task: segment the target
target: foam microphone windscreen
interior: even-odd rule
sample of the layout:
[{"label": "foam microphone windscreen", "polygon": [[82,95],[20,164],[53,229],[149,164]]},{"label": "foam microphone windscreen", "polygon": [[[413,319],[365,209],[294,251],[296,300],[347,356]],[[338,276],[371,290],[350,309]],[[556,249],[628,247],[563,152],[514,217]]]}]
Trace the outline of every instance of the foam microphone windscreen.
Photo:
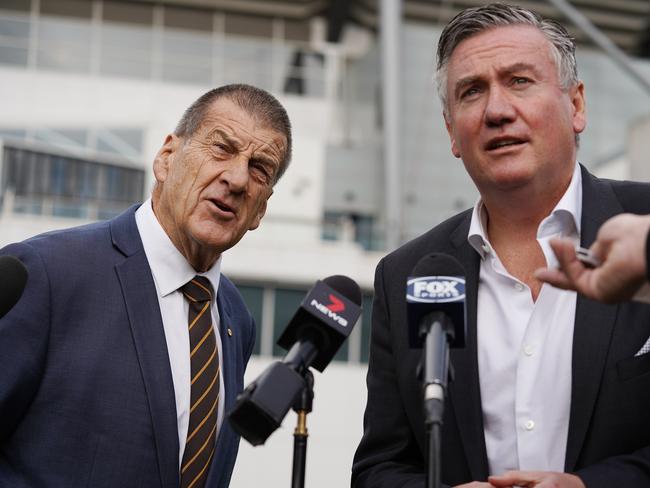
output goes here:
[{"label": "foam microphone windscreen", "polygon": [[440,253],[433,253],[424,257],[416,264],[408,278],[406,295],[409,331],[409,346],[413,348],[421,348],[424,338],[422,334],[420,324],[424,317],[435,312],[442,312],[453,322],[455,332],[450,343],[450,347],[464,347],[466,334],[465,310],[465,272],[462,265],[452,256]]}]

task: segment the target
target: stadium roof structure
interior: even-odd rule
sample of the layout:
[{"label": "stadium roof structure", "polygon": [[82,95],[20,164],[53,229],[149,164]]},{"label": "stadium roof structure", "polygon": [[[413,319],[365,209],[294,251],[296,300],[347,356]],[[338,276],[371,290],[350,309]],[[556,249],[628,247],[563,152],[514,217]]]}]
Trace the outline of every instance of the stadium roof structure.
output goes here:
[{"label": "stadium roof structure", "polygon": [[[306,20],[316,16],[321,16],[327,20],[327,41],[338,42],[344,27],[349,22],[374,31],[378,29],[380,0],[143,0],[153,3],[185,6],[259,16],[278,17],[294,20]],[[650,58],[650,0],[570,0],[570,4],[574,7],[620,48],[631,56]],[[403,11],[405,18],[410,21],[434,24],[444,24],[462,9],[485,4],[490,2],[483,0],[403,0]],[[560,9],[555,6],[551,0],[510,0],[511,2],[536,11],[546,17],[554,18],[564,23],[578,42],[584,44],[591,44],[590,39],[582,30],[572,25]]]}]

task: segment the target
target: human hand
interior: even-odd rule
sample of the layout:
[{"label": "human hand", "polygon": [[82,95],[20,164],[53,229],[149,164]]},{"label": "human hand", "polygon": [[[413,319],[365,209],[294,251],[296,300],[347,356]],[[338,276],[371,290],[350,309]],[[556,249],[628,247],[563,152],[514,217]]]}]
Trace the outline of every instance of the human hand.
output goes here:
[{"label": "human hand", "polygon": [[475,481],[473,482],[460,485],[456,485],[456,486],[452,488],[493,488],[495,487],[491,484],[487,482],[477,482]]},{"label": "human hand", "polygon": [[487,486],[492,486],[496,488],[513,488],[517,487],[534,488],[586,488],[584,484],[580,478],[574,475],[566,473],[535,471],[509,471],[500,476],[490,476],[488,480],[490,484]]},{"label": "human hand", "polygon": [[606,221],[599,230],[597,238],[589,250],[602,261],[602,265],[593,269],[587,268],[577,259],[573,242],[567,239],[553,239],[550,244],[557,257],[560,269],[539,269],[534,273],[537,279],[563,289],[575,290],[587,297],[608,303],[614,303],[631,299],[646,281],[646,266],[645,246],[650,224],[650,216],[641,216],[629,214],[621,214]]}]

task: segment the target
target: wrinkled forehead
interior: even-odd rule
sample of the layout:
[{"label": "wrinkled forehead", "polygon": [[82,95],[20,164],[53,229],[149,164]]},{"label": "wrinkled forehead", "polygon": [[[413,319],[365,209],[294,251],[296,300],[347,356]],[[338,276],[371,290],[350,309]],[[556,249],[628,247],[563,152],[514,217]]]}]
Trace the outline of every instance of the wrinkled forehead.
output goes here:
[{"label": "wrinkled forehead", "polygon": [[282,141],[286,146],[286,135],[278,130],[273,126],[272,122],[259,113],[253,112],[242,107],[234,101],[224,97],[213,101],[206,110],[199,126],[199,132],[204,133],[210,133],[217,129],[230,133],[234,136],[239,135],[244,136],[244,135],[276,141]]}]

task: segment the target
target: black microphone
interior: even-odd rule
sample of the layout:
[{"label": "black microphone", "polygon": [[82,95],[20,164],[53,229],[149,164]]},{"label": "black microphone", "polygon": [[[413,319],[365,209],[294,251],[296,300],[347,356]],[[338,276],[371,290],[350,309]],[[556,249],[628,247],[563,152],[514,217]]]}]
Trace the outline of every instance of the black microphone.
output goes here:
[{"label": "black microphone", "polygon": [[238,396],[234,408],[227,414],[233,429],[253,445],[263,444],[273,431],[279,427],[285,415],[305,388],[305,375],[310,365],[322,372],[332,359],[353,328],[361,312],[361,291],[356,282],[346,276],[336,275],[317,282],[302,301],[299,308],[276,343],[289,351],[283,360],[272,364]]},{"label": "black microphone", "polygon": [[0,256],[0,319],[10,311],[20,298],[26,285],[28,275],[27,270],[20,260],[12,256]]},{"label": "black microphone", "polygon": [[446,254],[434,253],[424,257],[416,264],[407,282],[407,306],[409,330],[409,344],[411,348],[424,348],[422,377],[424,389],[425,419],[426,424],[442,422],[444,398],[447,385],[449,358],[449,347],[464,347],[466,335],[465,306],[465,275],[462,265],[454,258]]}]

